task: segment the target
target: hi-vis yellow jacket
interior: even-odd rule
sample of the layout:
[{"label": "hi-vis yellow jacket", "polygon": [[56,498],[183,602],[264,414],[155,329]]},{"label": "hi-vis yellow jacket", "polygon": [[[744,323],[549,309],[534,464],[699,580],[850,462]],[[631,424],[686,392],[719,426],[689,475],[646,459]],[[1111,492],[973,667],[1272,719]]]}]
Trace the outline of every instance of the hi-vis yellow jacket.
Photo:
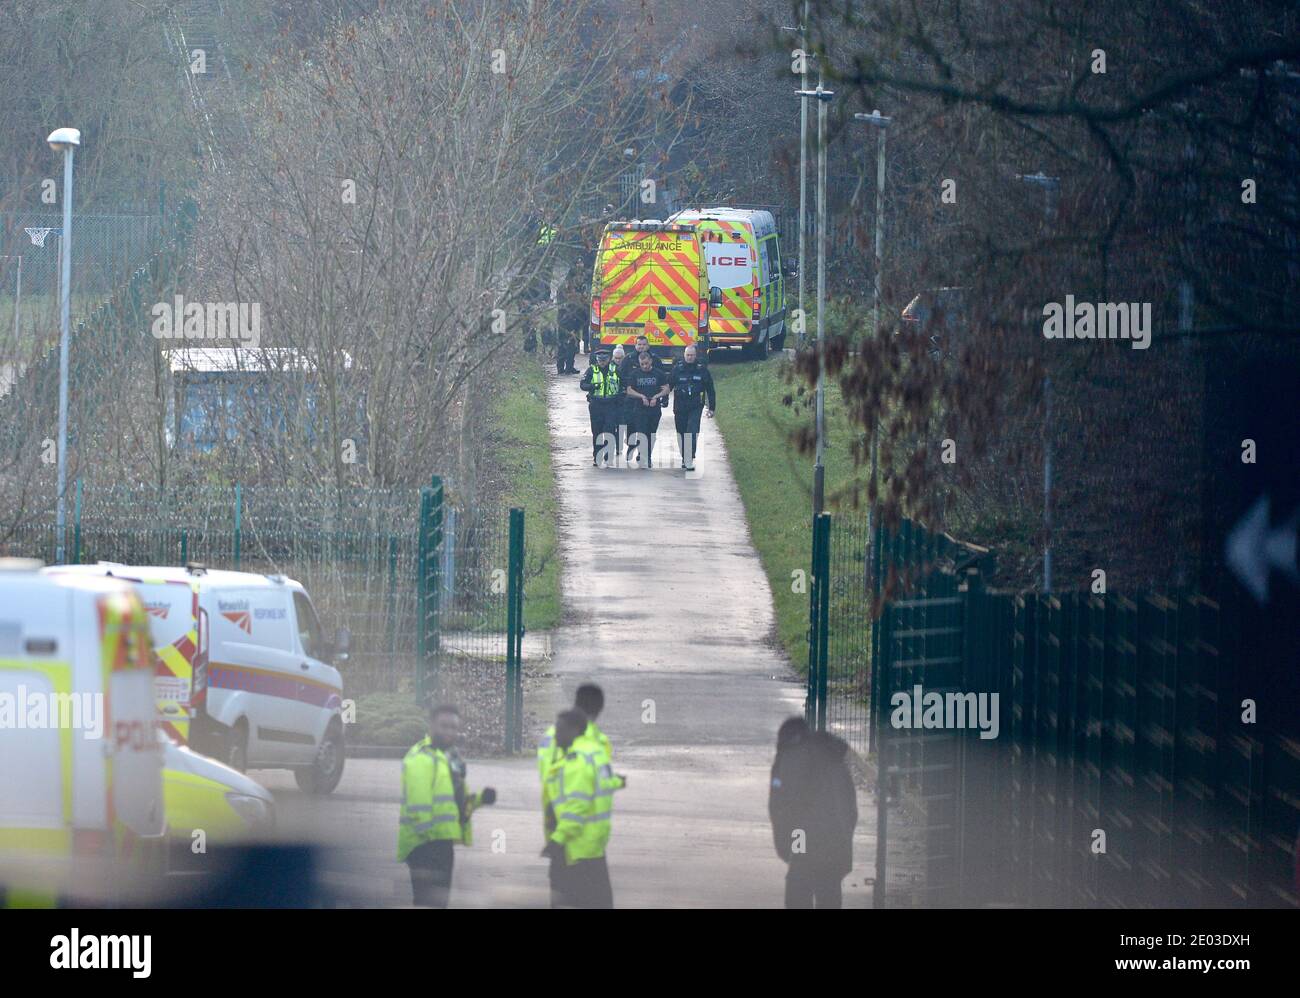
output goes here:
[{"label": "hi-vis yellow jacket", "polygon": [[599,801],[611,802],[612,795],[601,798],[600,793],[600,768],[596,754],[588,750],[592,745],[580,739],[564,755],[557,751],[547,770],[543,799],[548,817],[548,840],[564,845],[566,864],[570,865],[580,860],[603,857],[611,830],[609,806],[601,807]]},{"label": "hi-vis yellow jacket", "polygon": [[445,752],[432,746],[431,739],[427,737],[410,749],[402,761],[402,802],[399,820],[398,861],[404,861],[417,846],[429,841],[446,840],[458,841],[465,845],[472,844],[471,815],[480,804],[480,795],[465,790],[465,814],[461,814],[456,801],[450,762]]},{"label": "hi-vis yellow jacket", "polygon": [[[544,785],[547,771],[558,749],[555,742],[555,725],[550,725],[538,745],[537,750],[539,776]],[[589,740],[600,750],[604,762],[612,765],[612,754],[609,739],[594,722],[589,722],[579,740]],[[621,779],[618,783],[618,788],[622,787]]]},{"label": "hi-vis yellow jacket", "polygon": [[[623,779],[613,774],[610,741],[594,722],[589,722],[584,732],[570,748],[570,754],[576,753],[589,760],[596,770],[595,787],[591,792],[592,816],[605,823],[604,837],[607,842],[610,833],[614,792],[624,787]],[[543,819],[554,802],[553,795],[555,784],[549,779],[553,765],[566,760],[555,743],[555,730],[553,724],[544,735],[537,749],[539,774],[542,786]],[[549,837],[552,830],[549,826],[545,829]]]}]

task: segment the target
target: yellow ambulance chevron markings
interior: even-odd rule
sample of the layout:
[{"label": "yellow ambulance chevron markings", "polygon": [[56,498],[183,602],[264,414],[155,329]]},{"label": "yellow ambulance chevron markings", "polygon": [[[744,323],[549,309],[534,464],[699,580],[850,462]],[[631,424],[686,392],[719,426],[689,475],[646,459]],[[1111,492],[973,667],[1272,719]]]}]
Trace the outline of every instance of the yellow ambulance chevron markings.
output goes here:
[{"label": "yellow ambulance chevron markings", "polygon": [[[164,672],[174,677],[192,679],[193,671],[193,656],[197,646],[197,631],[190,630],[171,644],[156,649],[156,664],[155,673]],[[163,718],[162,723],[165,730],[183,744],[188,743],[189,724],[188,719],[174,721]]]}]

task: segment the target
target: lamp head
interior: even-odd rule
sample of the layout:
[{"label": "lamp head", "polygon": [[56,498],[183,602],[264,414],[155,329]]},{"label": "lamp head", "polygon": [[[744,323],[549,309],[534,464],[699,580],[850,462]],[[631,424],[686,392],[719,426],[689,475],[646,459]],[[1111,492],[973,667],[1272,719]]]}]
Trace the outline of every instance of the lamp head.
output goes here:
[{"label": "lamp head", "polygon": [[79,130],[74,128],[65,127],[54,130],[46,140],[53,151],[60,152],[72,148],[79,147],[81,143],[81,134]]}]

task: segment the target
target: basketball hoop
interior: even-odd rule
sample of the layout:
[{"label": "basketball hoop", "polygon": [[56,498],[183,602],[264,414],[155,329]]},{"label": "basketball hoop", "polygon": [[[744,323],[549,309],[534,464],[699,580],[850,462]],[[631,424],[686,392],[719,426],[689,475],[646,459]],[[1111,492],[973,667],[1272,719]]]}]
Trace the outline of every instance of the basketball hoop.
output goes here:
[{"label": "basketball hoop", "polygon": [[33,245],[43,248],[46,237],[52,232],[58,232],[58,229],[50,227],[25,227],[24,231],[29,237]]}]

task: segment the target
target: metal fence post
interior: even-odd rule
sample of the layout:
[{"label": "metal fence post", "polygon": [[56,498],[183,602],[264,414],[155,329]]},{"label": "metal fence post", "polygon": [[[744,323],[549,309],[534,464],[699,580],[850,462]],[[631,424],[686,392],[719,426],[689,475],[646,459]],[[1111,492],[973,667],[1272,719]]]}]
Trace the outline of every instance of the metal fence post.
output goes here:
[{"label": "metal fence post", "polygon": [[398,616],[396,582],[398,551],[398,540],[396,535],[390,534],[388,538],[388,575],[386,617],[387,615],[386,638],[387,651],[391,656],[396,650],[396,633]]},{"label": "metal fence post", "polygon": [[810,557],[809,602],[807,637],[808,652],[804,714],[805,722],[811,726],[815,723],[816,709],[816,670],[818,658],[817,644],[818,632],[817,624],[818,616],[818,588],[821,575],[818,569],[819,559],[817,521],[814,516]]},{"label": "metal fence post", "polygon": [[421,490],[421,502],[418,543],[417,578],[417,645],[416,694],[417,702],[423,707],[428,705],[428,698],[434,687],[436,658],[440,649],[439,619],[440,597],[439,565],[444,511],[444,492],[440,478],[433,475],[430,486]]},{"label": "metal fence post", "polygon": [[813,520],[813,532],[808,643],[809,649],[805,719],[808,724],[817,730],[824,730],[825,723],[826,667],[827,659],[826,648],[828,616],[829,534],[830,514],[820,513]]},{"label": "metal fence post", "polygon": [[74,512],[74,526],[73,543],[70,561],[74,565],[80,563],[82,533],[83,479],[79,476],[76,481],[76,486]]},{"label": "metal fence post", "polygon": [[874,543],[875,551],[873,555],[876,584],[873,608],[872,663],[875,697],[872,704],[874,719],[877,777],[876,786],[877,838],[873,892],[873,908],[885,908],[887,901],[887,862],[888,816],[891,757],[886,713],[891,681],[889,660],[892,638],[888,633],[890,609],[883,601],[882,566],[887,552],[892,566],[896,540],[894,534],[887,537],[883,524],[878,527]]},{"label": "metal fence post", "polygon": [[509,562],[507,580],[507,651],[505,749],[509,754],[522,749],[522,639],[524,631],[523,612],[524,566],[524,509],[514,507],[509,510]]},{"label": "metal fence post", "polygon": [[876,752],[879,738],[879,713],[877,708],[881,702],[879,626],[880,622],[881,568],[884,531],[874,510],[869,519],[869,593],[871,621],[871,633],[869,647],[869,662],[870,674],[869,681],[868,754]]},{"label": "metal fence post", "polygon": [[448,508],[445,514],[444,537],[442,561],[442,598],[449,601],[454,599],[455,593],[456,557],[457,513],[455,508]]},{"label": "metal fence post", "polygon": [[830,558],[831,514],[823,513],[818,517],[821,534],[821,559],[818,568],[818,576],[821,581],[819,588],[818,626],[817,707],[816,730],[825,731],[827,726],[828,694],[829,620],[830,595],[831,591],[830,576]]},{"label": "metal fence post", "polygon": [[240,570],[242,530],[242,490],[240,484],[236,482],[235,487],[234,521],[233,542],[233,552],[234,570]]}]

